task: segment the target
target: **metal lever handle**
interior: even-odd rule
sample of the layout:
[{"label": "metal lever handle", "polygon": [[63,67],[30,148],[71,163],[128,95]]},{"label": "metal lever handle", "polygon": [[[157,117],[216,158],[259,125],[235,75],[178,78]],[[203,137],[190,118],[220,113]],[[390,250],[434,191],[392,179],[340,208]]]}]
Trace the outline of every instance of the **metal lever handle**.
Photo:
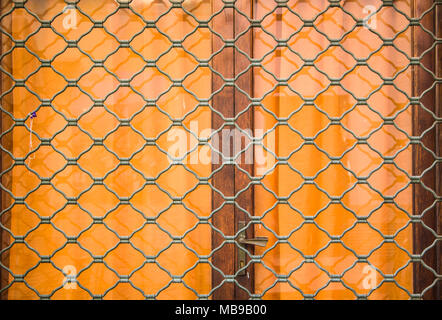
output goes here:
[{"label": "metal lever handle", "polygon": [[267,245],[268,239],[267,237],[258,237],[250,239],[247,239],[243,237],[240,237],[238,241],[241,244],[249,245],[253,245],[257,246],[264,247]]},{"label": "metal lever handle", "polygon": [[[250,245],[264,247],[267,245],[268,239],[267,237],[257,237],[249,239],[246,238],[246,231],[245,229],[246,225],[246,221],[238,221],[238,230],[243,230],[239,234],[237,240],[238,243],[244,245]],[[246,271],[247,253],[249,250],[239,245],[237,252],[237,258],[236,263],[239,276],[244,276],[247,274]]]}]

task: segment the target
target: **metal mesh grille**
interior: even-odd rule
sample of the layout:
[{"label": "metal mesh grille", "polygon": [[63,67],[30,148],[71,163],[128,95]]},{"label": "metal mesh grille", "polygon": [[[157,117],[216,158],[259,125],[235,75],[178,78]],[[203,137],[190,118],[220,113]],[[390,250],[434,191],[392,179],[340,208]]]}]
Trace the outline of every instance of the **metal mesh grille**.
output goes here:
[{"label": "metal mesh grille", "polygon": [[[425,257],[440,251],[441,236],[437,224],[441,196],[437,179],[441,161],[437,139],[441,122],[436,91],[440,89],[440,75],[428,59],[439,60],[440,41],[433,23],[440,1],[418,9],[409,1],[255,1],[247,13],[234,1],[208,1],[202,0],[168,1],[139,0],[127,1],[13,1],[2,1],[1,16],[2,208],[1,291],[4,298],[212,298],[225,283],[233,283],[252,298],[421,298],[436,289],[441,278],[439,262]],[[224,245],[233,243],[240,230],[227,235],[212,220],[230,205],[249,217],[247,227],[270,239],[268,246],[251,253],[244,269],[254,266],[254,289],[242,286],[235,274],[227,274],[211,259]],[[226,195],[213,180],[226,166],[234,166],[247,181],[243,189]],[[249,142],[229,158],[214,142],[228,125]],[[228,50],[248,62],[231,74],[221,72],[217,60]],[[213,103],[217,97],[233,98],[230,87],[243,102],[236,114],[225,114]],[[227,13],[235,16],[235,24],[245,26],[231,37],[225,35],[218,21]],[[253,189],[253,212],[242,207],[238,199]],[[247,171],[240,162],[251,149],[255,163],[254,172]],[[246,114],[253,114],[253,130],[237,124]],[[224,239],[219,247],[210,243],[214,232]],[[242,78],[249,74],[251,86],[244,88]],[[221,277],[219,284],[211,281],[214,272]],[[222,199],[219,206],[213,206],[212,197]],[[214,158],[223,163],[212,171]],[[217,118],[223,124],[209,130]],[[423,202],[416,205],[416,195],[422,196]],[[211,162],[201,160],[205,153]]]}]

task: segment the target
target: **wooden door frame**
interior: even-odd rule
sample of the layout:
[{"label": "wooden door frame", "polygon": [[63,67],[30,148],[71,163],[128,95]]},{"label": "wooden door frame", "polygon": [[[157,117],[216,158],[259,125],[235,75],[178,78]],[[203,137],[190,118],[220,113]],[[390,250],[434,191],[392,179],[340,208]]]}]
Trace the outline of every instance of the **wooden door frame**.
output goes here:
[{"label": "wooden door frame", "polygon": [[[243,16],[235,12],[234,19],[234,34],[237,39],[235,43],[235,47],[240,49],[242,53],[235,49],[235,76],[241,74],[235,82],[236,87],[235,90],[235,116],[241,112],[241,116],[235,122],[238,127],[243,130],[250,130],[253,135],[254,122],[252,102],[247,96],[240,92],[238,88],[246,92],[253,98],[253,71],[250,67],[250,61],[244,54],[253,57],[253,30],[251,27],[247,33],[242,34],[248,27],[248,23]],[[243,156],[239,157],[240,162],[235,168],[235,195],[237,195],[235,210],[235,232],[239,232],[238,227],[241,221],[248,223],[250,219],[247,214],[254,215],[254,184],[250,185],[251,181],[243,171],[246,171],[250,176],[254,176],[254,161],[251,163],[242,162]],[[245,275],[237,277],[238,283],[249,291],[254,295],[254,266],[252,265],[247,268]],[[236,9],[252,18],[252,1],[243,1],[236,2]],[[248,292],[235,285],[235,298],[239,300],[244,300],[249,298]],[[246,140],[240,149],[252,150],[252,158],[254,158],[254,146],[250,146],[251,140]],[[250,238],[254,238],[254,225],[252,224],[246,229],[246,237]],[[235,246],[235,260],[238,259],[238,254],[239,248]],[[249,246],[248,251],[254,255],[254,248]]]},{"label": "wooden door frame", "polygon": [[[216,113],[212,112],[212,127],[215,131],[221,128],[228,129],[236,129],[235,125],[244,130],[253,129],[253,112],[248,98],[237,89],[240,88],[252,95],[252,70],[250,69],[235,80],[236,76],[249,67],[250,61],[235,48],[239,47],[247,56],[252,57],[252,31],[238,37],[248,26],[234,8],[246,13],[252,13],[252,1],[239,1],[235,6],[224,9],[213,22],[212,27],[226,40],[238,39],[227,47],[224,41],[217,36],[213,36],[213,45],[214,50],[224,47],[214,58],[212,62],[213,69],[223,75],[225,79],[214,74],[212,78],[212,93],[225,86],[221,92],[215,94],[212,100],[213,109],[222,114],[226,118],[232,119],[245,108],[249,108],[239,118],[226,125],[223,119]],[[212,192],[212,210],[216,210],[212,218],[212,224],[218,231],[212,231],[212,249],[218,248],[224,242],[223,247],[212,254],[212,263],[215,268],[219,268],[226,275],[234,275],[237,270],[236,262],[239,248],[233,243],[227,242],[220,232],[227,236],[235,235],[238,231],[238,226],[240,221],[250,222],[246,212],[253,214],[254,201],[253,192],[253,186],[247,187],[250,182],[247,176],[238,167],[253,176],[253,164],[224,164],[221,158],[220,163],[214,163],[212,167],[213,171],[219,170],[212,178],[211,185],[219,191]],[[225,281],[223,285],[214,291],[212,298],[220,300],[241,300],[250,298],[247,291],[234,284],[234,280],[253,294],[254,267],[250,266],[247,270],[246,275],[225,278],[218,270],[212,268],[212,287],[215,288]],[[224,5],[223,0],[213,0],[213,13],[219,11]],[[225,135],[218,133],[218,145],[223,147],[223,143],[230,143],[230,136],[226,139]],[[246,230],[246,237],[254,237],[253,225]],[[233,146],[231,146],[230,155],[234,154]],[[225,200],[221,195],[231,198]],[[253,253],[253,248],[249,248],[249,252]],[[246,140],[245,144],[251,142]]]},{"label": "wooden door frame", "polygon": [[[235,270],[234,261],[234,244],[231,243],[222,245],[225,240],[224,235],[230,235],[234,234],[234,227],[232,223],[234,220],[234,208],[232,203],[225,204],[226,200],[222,196],[233,196],[234,184],[234,169],[232,165],[224,165],[222,157],[218,154],[213,154],[212,158],[218,157],[220,164],[213,160],[212,169],[213,175],[211,183],[213,187],[218,191],[212,191],[212,226],[219,230],[212,230],[212,250],[218,250],[213,252],[212,257],[212,290],[216,288],[213,294],[213,299],[222,300],[232,300],[235,298],[234,293],[235,284],[231,282],[225,282],[225,275],[233,275]],[[212,97],[212,108],[225,117],[232,118],[234,115],[234,107],[233,102],[234,90],[232,86],[225,86],[225,81],[218,75],[212,73],[212,93],[221,90]],[[212,58],[212,68],[221,74],[223,77],[231,79],[234,77],[234,47],[225,47]],[[232,39],[234,36],[233,32],[234,18],[234,8],[229,8],[221,11],[213,21],[212,27],[219,35],[225,39]],[[212,111],[212,126],[213,130],[224,128],[225,121],[216,113]],[[224,41],[217,36],[212,36],[212,52],[218,50],[224,46]],[[214,13],[222,9],[225,4],[220,0],[214,0],[212,13]],[[223,138],[222,134],[218,133],[218,146],[223,146]],[[231,124],[227,128],[232,128]]]},{"label": "wooden door frame", "polygon": [[[425,213],[422,221],[439,235],[441,234],[441,203],[430,193],[422,187],[421,181],[428,187],[435,191],[438,197],[441,198],[441,163],[438,163],[419,180],[413,184],[413,215]],[[419,102],[433,112],[437,117],[441,118],[442,100],[442,84],[435,84],[434,89],[430,90],[414,103],[412,119],[413,129],[413,136],[418,137],[426,130],[432,127],[435,121],[432,115],[419,106]],[[441,147],[442,135],[440,123],[427,133],[413,147],[413,176],[420,175],[422,171],[430,168],[436,159],[427,151],[422,148],[420,144],[434,152],[436,156],[441,156]],[[423,250],[432,246],[422,258],[423,262],[438,273],[442,275],[441,264],[441,254],[442,246],[439,239],[433,247],[432,243],[437,239],[419,223],[413,223],[413,254],[421,254]],[[420,293],[431,286],[435,279],[434,274],[427,269],[419,260],[413,263],[413,285],[415,293]],[[435,79],[418,64],[413,67],[412,91],[414,97],[419,97],[434,84]],[[412,57],[419,57],[429,48],[433,45],[434,40],[419,26],[412,27]],[[440,44],[425,55],[418,61],[440,78],[442,74],[441,69],[442,49]],[[440,38],[442,34],[441,30],[442,10],[441,5],[436,5],[435,9],[425,15],[420,22],[431,28],[428,30]],[[433,4],[433,0],[414,0],[412,4],[413,17],[421,17]],[[423,294],[425,299],[441,299],[441,279]]]}]

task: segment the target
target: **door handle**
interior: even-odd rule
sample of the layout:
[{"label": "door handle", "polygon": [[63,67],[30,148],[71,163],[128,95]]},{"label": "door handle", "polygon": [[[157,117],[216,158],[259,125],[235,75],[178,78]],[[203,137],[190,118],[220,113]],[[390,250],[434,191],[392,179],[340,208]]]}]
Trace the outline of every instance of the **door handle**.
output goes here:
[{"label": "door handle", "polygon": [[[267,237],[246,238],[246,234],[245,230],[242,230],[238,236],[237,243],[241,245],[248,245],[264,247],[267,245],[268,239]],[[246,275],[246,271],[244,268],[246,264],[247,256],[247,249],[239,245],[237,252],[237,263],[238,275],[242,276]],[[245,229],[246,222],[241,220],[238,225],[238,230]]]},{"label": "door handle", "polygon": [[240,237],[238,241],[241,244],[249,245],[253,245],[257,246],[264,247],[267,245],[268,239],[267,237],[258,237],[250,239],[246,239],[245,237]]}]

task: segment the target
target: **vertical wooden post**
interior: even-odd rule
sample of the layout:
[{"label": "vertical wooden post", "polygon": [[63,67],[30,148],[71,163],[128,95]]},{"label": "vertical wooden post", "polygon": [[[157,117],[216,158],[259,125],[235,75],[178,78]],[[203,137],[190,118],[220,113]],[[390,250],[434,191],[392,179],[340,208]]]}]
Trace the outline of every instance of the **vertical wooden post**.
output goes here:
[{"label": "vertical wooden post", "polygon": [[[220,231],[212,230],[212,253],[215,249],[212,258],[212,264],[216,268],[212,268],[212,288],[217,288],[213,293],[212,298],[217,300],[234,299],[234,283],[226,282],[220,286],[227,275],[235,275],[235,247],[233,243],[222,243],[226,240],[220,232],[227,236],[233,236],[235,231],[235,212],[233,203],[226,204],[224,197],[234,197],[234,166],[230,164],[223,164],[223,158],[219,155],[213,154],[212,172],[215,172],[211,181],[212,185],[216,190],[212,192],[212,209],[214,213],[211,221],[214,227]],[[223,39],[214,34],[212,44],[212,51],[216,52],[223,48],[212,58],[212,68],[224,77],[224,79],[212,72],[212,93],[217,92],[212,99],[212,107],[225,118],[234,118],[234,89],[232,85],[226,85],[226,80],[234,78],[234,47],[226,46],[224,40],[233,40],[234,8],[225,8],[213,18],[212,27]],[[225,125],[224,119],[215,112],[212,112],[212,126],[213,130],[224,129],[233,129],[232,125]],[[218,137],[219,146],[213,146],[222,152],[224,144],[228,144],[230,139],[219,132]],[[213,13],[215,14],[225,6],[222,0],[213,0]],[[220,269],[222,273],[215,269]]]},{"label": "vertical wooden post", "polygon": [[[437,187],[436,165],[422,176],[420,184],[414,184],[413,189],[414,198],[413,205],[413,215],[420,215],[424,213],[421,221],[428,227],[437,232],[439,223],[438,212],[440,206],[434,205],[436,198],[423,187],[422,182],[428,188],[435,191],[440,197],[440,192]],[[430,90],[435,81],[434,77],[426,70],[422,66],[436,73],[436,49],[432,49],[420,59],[420,65],[413,66],[413,96],[418,97],[422,95],[420,103],[433,112],[437,114],[436,101],[436,87]],[[421,176],[424,171],[432,166],[437,159],[422,147],[424,146],[437,154],[438,142],[437,131],[435,127],[424,134],[420,140],[420,144],[415,144],[413,148],[413,176]],[[440,245],[433,245],[435,238],[433,234],[421,224],[416,223],[413,227],[414,254],[422,254],[425,249],[432,247],[422,257],[423,262],[434,270],[438,271],[438,255],[440,258]],[[422,263],[414,263],[414,293],[422,293],[425,289],[430,287],[423,296],[424,299],[437,299],[437,286],[432,285],[435,280],[434,274],[429,271]],[[434,125],[435,120],[433,116],[418,105],[413,105],[413,136],[419,136]],[[419,26],[415,26],[413,30],[413,57],[419,57],[433,45],[434,39]],[[432,0],[413,1],[413,17],[420,18],[433,4]],[[424,15],[419,23],[436,35],[435,25],[437,20],[436,12],[432,10]]]},{"label": "vertical wooden post", "polygon": [[[2,267],[0,267],[0,289],[4,288],[5,284],[4,277],[4,271]],[[3,227],[0,227],[0,250],[2,250],[4,246],[3,235]],[[3,34],[4,33],[0,32],[0,57],[3,53]],[[0,133],[3,133],[3,112],[0,112]],[[3,92],[3,75],[4,74],[0,73],[0,94],[4,93]],[[0,189],[1,194],[0,197],[0,213],[3,209],[3,191],[4,190]],[[2,165],[3,160],[2,151],[0,151],[0,172],[4,171],[3,170],[3,163]],[[3,5],[0,0],[0,14],[4,13],[3,12]],[[0,263],[4,264],[3,254],[0,254]],[[3,216],[0,216],[0,222],[2,226],[3,226]],[[5,294],[3,292],[0,296],[0,300],[3,300]],[[2,182],[3,178],[0,178],[0,183]],[[0,140],[0,144],[2,144],[1,139]],[[0,59],[0,65],[2,62]],[[3,99],[0,99],[1,103]]]},{"label": "vertical wooden post", "polygon": [[[442,5],[440,2],[436,7],[436,13],[435,25],[436,35],[438,39],[442,39]],[[439,43],[436,48],[436,75],[440,80],[442,77],[442,44]],[[436,95],[436,114],[439,119],[442,117],[442,83],[438,83],[436,87],[437,92]],[[442,123],[439,123],[436,129],[436,153],[438,157],[442,157]],[[440,198],[442,195],[442,163],[437,164],[436,181],[436,193]],[[437,271],[440,276],[442,273],[442,244],[439,240],[436,247],[437,253],[436,257],[437,265]],[[442,216],[441,214],[442,204],[440,200],[436,205],[437,215],[437,234],[442,236]],[[436,289],[437,299],[442,300],[442,279],[437,283]]]},{"label": "vertical wooden post", "polygon": [[[251,63],[249,58],[252,58],[252,36],[254,30],[250,29],[246,32],[250,24],[246,17],[235,11],[234,23],[235,29],[235,75],[237,78],[235,84],[235,116],[239,116],[235,122],[237,126],[236,133],[242,136],[236,138],[235,142],[240,144],[241,148],[236,148],[236,150],[247,150],[236,160],[235,173],[235,194],[237,195],[235,211],[235,231],[238,232],[238,226],[240,221],[249,222],[248,214],[254,215],[254,198],[253,185],[249,185],[251,181],[245,172],[252,176],[254,175],[253,164],[254,145],[247,147],[252,141],[248,139],[246,133],[239,132],[238,128],[253,136],[253,108],[251,105],[251,101],[243,91],[247,93],[250,97],[253,97],[253,73],[252,69],[248,69]],[[252,264],[246,271],[244,275],[240,275],[236,279],[241,286],[247,289],[250,293],[254,293],[254,268]],[[252,17],[252,0],[244,0],[242,1],[237,1],[235,5],[236,9],[250,18]],[[241,300],[250,298],[248,292],[237,285],[235,288],[235,298]],[[251,239],[254,235],[254,226],[252,225],[246,231],[246,236]],[[254,253],[253,248],[249,246],[247,251]],[[236,247],[235,257],[237,257],[239,249]]]}]

